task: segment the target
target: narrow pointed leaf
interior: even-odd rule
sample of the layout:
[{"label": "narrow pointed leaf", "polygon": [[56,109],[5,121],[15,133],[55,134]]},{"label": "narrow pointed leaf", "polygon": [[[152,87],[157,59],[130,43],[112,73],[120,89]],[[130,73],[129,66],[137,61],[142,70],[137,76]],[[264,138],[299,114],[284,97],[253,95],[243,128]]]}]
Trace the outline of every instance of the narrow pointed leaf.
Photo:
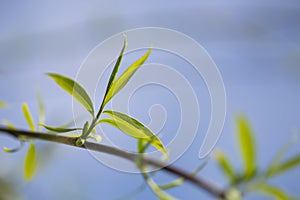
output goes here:
[{"label": "narrow pointed leaf", "polygon": [[176,200],[176,198],[175,198],[162,190],[153,180],[148,174],[147,172],[147,168],[146,166],[142,166],[141,169],[141,171],[146,182],[150,188],[154,193],[160,200]]},{"label": "narrow pointed leaf", "polygon": [[94,111],[93,104],[88,94],[85,90],[80,84],[73,80],[69,78],[59,74],[49,73],[46,74],[53,79],[58,85],[71,95],[80,103],[93,115],[94,115]]},{"label": "narrow pointed leaf", "polygon": [[127,83],[134,74],[139,68],[141,66],[142,66],[149,56],[152,50],[152,48],[150,48],[144,55],[137,60],[131,65],[127,68],[124,73],[120,75],[120,77],[113,82],[104,100],[104,105],[108,102],[109,102],[111,98],[119,92]]},{"label": "narrow pointed leaf", "polygon": [[44,123],[45,119],[45,107],[43,99],[40,93],[37,93],[38,104],[39,108],[38,123],[40,124]]},{"label": "narrow pointed leaf", "polygon": [[12,130],[16,130],[16,129],[15,125],[10,122],[6,120],[4,120],[3,123],[3,125],[7,127],[8,129]]},{"label": "narrow pointed leaf", "polygon": [[293,141],[290,141],[289,143],[282,147],[271,162],[265,174],[267,178],[268,178],[276,174],[276,172],[278,169],[283,158],[291,147],[293,143]]},{"label": "narrow pointed leaf", "polygon": [[162,190],[149,176],[146,180],[147,183],[152,190],[157,196],[160,200],[175,200],[177,199],[173,197]]},{"label": "narrow pointed leaf", "polygon": [[100,120],[102,123],[106,123],[111,125],[117,128],[128,135],[136,139],[140,139],[145,141],[149,141],[152,139],[151,145],[152,145],[160,151],[164,153],[164,154],[168,154],[164,146],[157,136],[153,133],[145,126],[140,122],[133,118],[125,114],[119,112],[107,110],[103,112],[113,118],[107,118]]},{"label": "narrow pointed leaf", "polygon": [[177,199],[163,191],[163,189],[158,185],[154,182],[147,172],[147,166],[142,163],[140,159],[143,158],[144,153],[147,148],[152,141],[151,140],[146,142],[146,144],[142,139],[138,139],[137,145],[138,151],[139,154],[140,152],[140,157],[136,160],[136,164],[138,168],[139,167],[145,180],[147,184],[157,197],[161,200],[175,200]]},{"label": "narrow pointed leaf", "polygon": [[[179,178],[167,184],[161,185],[159,185],[160,189],[165,190],[172,189],[172,188],[180,186],[186,179],[184,178]],[[196,176],[199,172],[200,171],[206,166],[208,160],[207,160],[204,162],[191,173],[192,176]]]},{"label": "narrow pointed leaf", "polygon": [[105,101],[106,98],[113,83],[114,82],[119,69],[123,56],[127,43],[126,41],[126,37],[124,35],[124,41],[123,46],[116,62],[112,72],[110,76],[110,77],[105,93],[102,104],[101,104],[98,114],[97,113],[97,118],[99,117],[104,107],[107,102],[108,101]]},{"label": "narrow pointed leaf", "polygon": [[232,182],[236,180],[236,176],[235,176],[233,168],[231,163],[227,157],[223,152],[219,151],[217,151],[214,156],[217,161],[218,164],[221,169],[230,181]]},{"label": "narrow pointed leaf", "polygon": [[300,164],[300,154],[298,155],[297,155],[280,164],[277,168],[273,169],[273,170],[270,175],[271,176],[277,175],[292,169],[296,167]]},{"label": "narrow pointed leaf", "polygon": [[256,187],[256,190],[260,192],[273,197],[277,200],[288,200],[290,199],[288,194],[287,194],[279,188],[273,186],[262,184],[260,184],[260,185]]},{"label": "narrow pointed leaf", "polygon": [[32,178],[35,173],[37,168],[37,164],[36,151],[35,146],[33,142],[31,142],[27,152],[27,154],[25,158],[24,165],[24,177],[26,181],[28,181]]},{"label": "narrow pointed leaf", "polygon": [[7,153],[14,153],[20,150],[21,150],[24,145],[24,141],[22,140],[20,140],[20,145],[17,147],[11,149],[6,147],[3,148],[3,151]]},{"label": "narrow pointed leaf", "polygon": [[241,115],[237,117],[237,136],[240,149],[244,163],[244,174],[245,178],[249,178],[253,176],[255,172],[256,168],[256,156],[255,145],[254,141],[253,134],[247,121],[245,117]]},{"label": "narrow pointed leaf", "polygon": [[70,128],[54,127],[43,124],[38,124],[41,126],[45,128],[50,131],[60,133],[64,133],[78,130],[82,130],[82,128]]},{"label": "narrow pointed leaf", "polygon": [[26,103],[23,103],[22,105],[22,109],[24,117],[31,131],[34,131],[35,129],[33,119],[28,107]]}]

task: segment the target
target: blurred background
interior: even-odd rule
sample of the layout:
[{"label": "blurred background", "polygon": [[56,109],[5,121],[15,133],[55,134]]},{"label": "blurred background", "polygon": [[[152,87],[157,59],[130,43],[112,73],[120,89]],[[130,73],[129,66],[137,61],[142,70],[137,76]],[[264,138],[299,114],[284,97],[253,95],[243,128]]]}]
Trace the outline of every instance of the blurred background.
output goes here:
[{"label": "blurred background", "polygon": [[[79,67],[90,51],[103,40],[115,34],[128,29],[151,26],[174,29],[190,36],[202,45],[208,52],[218,67],[223,78],[227,95],[227,116],[223,131],[216,148],[224,150],[229,155],[238,169],[242,167],[234,135],[235,128],[234,119],[237,113],[243,112],[248,118],[256,135],[256,140],[259,164],[262,168],[266,167],[280,147],[289,141],[293,132],[299,131],[300,103],[300,5],[297,0],[235,1],[219,1],[203,2],[195,0],[187,2],[177,1],[85,1],[1,1],[0,12],[0,100],[9,103],[9,108],[0,110],[0,119],[11,120],[17,127],[27,128],[21,112],[21,104],[27,101],[34,116],[38,113],[37,109],[36,90],[40,91],[45,99],[47,124],[60,125],[72,119],[72,99],[43,74],[47,72],[55,72],[75,77]],[[26,149],[11,155],[0,151],[0,192],[4,199],[102,199],[115,200],[138,187],[143,181],[141,176],[116,171],[101,164],[87,152],[73,148],[37,141],[40,163],[38,172],[31,182],[23,181],[22,167]],[[191,172],[203,161],[198,159],[198,153],[209,118],[209,97],[202,82],[197,82],[187,74],[185,75],[200,92],[198,96],[203,117],[199,129],[199,135],[192,145],[175,164]],[[298,180],[300,176],[300,167],[274,179],[273,183],[283,188],[291,194],[300,196]],[[131,108],[131,113],[146,124],[149,122],[148,109],[151,98],[143,93],[136,93],[135,106]],[[214,199],[190,184],[186,183],[179,188],[169,191],[176,197],[183,199]],[[166,108],[169,116],[176,116],[166,121],[164,132],[176,130],[179,120],[180,111],[172,108],[177,106],[172,96],[168,98],[160,95],[171,104]],[[199,174],[220,185],[225,185],[226,181],[213,160]],[[18,145],[17,141],[9,137],[0,135],[0,147],[13,147]],[[147,187],[144,192],[137,195],[135,199],[156,199]],[[156,180],[165,182],[174,178],[160,173]],[[297,143],[287,155],[291,156],[300,151],[300,147]],[[267,199],[252,194],[246,199]],[[160,89],[148,91],[162,93]],[[161,101],[156,95],[155,103]],[[148,98],[147,105],[142,104]]]}]

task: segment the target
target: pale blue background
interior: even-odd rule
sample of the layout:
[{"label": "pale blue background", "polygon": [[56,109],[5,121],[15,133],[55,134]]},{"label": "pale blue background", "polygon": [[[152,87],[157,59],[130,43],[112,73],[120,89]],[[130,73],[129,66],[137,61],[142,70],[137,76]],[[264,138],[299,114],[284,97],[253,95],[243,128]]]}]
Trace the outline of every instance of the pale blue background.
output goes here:
[{"label": "pale blue background", "polygon": [[[277,150],[291,138],[293,130],[299,130],[300,108],[300,65],[300,4],[297,0],[279,1],[221,1],[203,2],[194,0],[189,2],[177,1],[51,1],[1,1],[0,12],[0,100],[10,103],[10,108],[0,111],[1,119],[7,119],[15,123],[18,127],[25,128],[25,123],[22,117],[20,108],[22,102],[27,101],[35,115],[37,115],[35,92],[39,88],[46,100],[47,108],[47,123],[56,124],[67,121],[72,118],[71,98],[60,90],[43,73],[50,71],[75,76],[78,68],[91,49],[108,37],[121,31],[138,27],[155,26],[170,28],[187,34],[205,47],[218,66],[224,80],[228,99],[228,111],[224,130],[217,146],[229,154],[236,166],[241,167],[233,134],[234,128],[234,116],[241,111],[248,116],[257,136],[260,166],[265,167]],[[114,199],[133,190],[142,182],[141,176],[117,172],[100,164],[85,151],[57,145],[53,148],[46,148],[44,142],[38,142],[40,151],[44,151],[43,160],[49,161],[40,166],[39,172],[31,182],[25,184],[22,178],[22,164],[26,149],[13,155],[0,152],[0,176],[7,176],[24,195],[24,199]],[[273,183],[281,186],[292,194],[300,196],[299,187],[300,170],[296,169],[273,180]],[[203,136],[199,134],[192,146],[176,164],[190,171],[199,165],[198,152]],[[210,199],[211,197],[189,184],[185,184],[181,187],[170,191],[174,196],[184,199]],[[202,175],[222,185],[227,182],[211,160]],[[137,94],[138,107],[133,109],[133,115],[147,123],[147,110],[141,105],[149,97]],[[203,112],[204,118],[199,130],[201,134],[207,127],[208,111],[205,107],[209,102],[205,92],[197,97],[203,97]],[[0,146],[13,146],[18,144],[8,137],[0,136]],[[166,124],[166,130],[176,130],[179,119],[175,117]],[[150,190],[146,189],[137,199],[155,199]],[[179,114],[170,104],[168,110],[171,117]],[[298,143],[290,152],[290,156],[300,151]],[[167,181],[171,177],[161,174],[158,180]],[[194,87],[199,87],[193,77],[188,77]],[[265,199],[250,195],[248,199]]]}]

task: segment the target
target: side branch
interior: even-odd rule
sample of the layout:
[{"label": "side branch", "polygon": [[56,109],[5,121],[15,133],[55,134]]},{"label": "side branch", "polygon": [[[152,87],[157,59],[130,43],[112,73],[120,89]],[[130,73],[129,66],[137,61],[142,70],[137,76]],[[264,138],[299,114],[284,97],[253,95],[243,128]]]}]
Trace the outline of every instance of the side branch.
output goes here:
[{"label": "side branch", "polygon": [[94,143],[86,141],[84,146],[76,146],[76,142],[77,138],[66,137],[66,136],[50,134],[38,132],[33,132],[21,130],[12,130],[4,127],[0,127],[0,132],[13,136],[17,138],[24,136],[27,137],[44,140],[67,145],[80,148],[87,149],[108,154],[123,158],[130,161],[134,162],[138,159],[145,164],[151,165],[159,168],[170,173],[184,178],[188,181],[192,183],[196,186],[206,191],[212,195],[221,199],[225,199],[225,191],[224,191],[206,180],[202,178],[193,176],[191,173],[188,173],[183,170],[173,166],[168,165],[168,163],[164,163],[159,161],[143,157],[141,158],[136,154],[123,150],[98,143]]}]

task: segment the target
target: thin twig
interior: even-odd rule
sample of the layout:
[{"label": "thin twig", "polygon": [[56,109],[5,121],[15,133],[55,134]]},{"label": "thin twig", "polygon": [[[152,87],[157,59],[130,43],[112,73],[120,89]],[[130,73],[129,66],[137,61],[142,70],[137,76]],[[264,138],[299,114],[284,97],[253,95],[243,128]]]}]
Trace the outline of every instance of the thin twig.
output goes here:
[{"label": "thin twig", "polygon": [[135,162],[138,158],[143,163],[157,167],[172,174],[185,178],[188,181],[192,183],[196,186],[206,191],[212,195],[219,198],[224,199],[225,197],[225,191],[216,186],[204,179],[199,177],[195,177],[194,175],[176,167],[168,165],[168,163],[164,163],[159,161],[143,157],[142,158],[136,154],[123,150],[113,147],[97,143],[94,143],[86,141],[84,146],[76,146],[76,138],[68,137],[60,135],[49,134],[45,133],[37,132],[33,132],[21,130],[14,130],[3,127],[0,127],[0,132],[13,136],[17,138],[22,137],[22,136],[54,142],[76,147],[87,149],[108,154],[123,158]]}]

